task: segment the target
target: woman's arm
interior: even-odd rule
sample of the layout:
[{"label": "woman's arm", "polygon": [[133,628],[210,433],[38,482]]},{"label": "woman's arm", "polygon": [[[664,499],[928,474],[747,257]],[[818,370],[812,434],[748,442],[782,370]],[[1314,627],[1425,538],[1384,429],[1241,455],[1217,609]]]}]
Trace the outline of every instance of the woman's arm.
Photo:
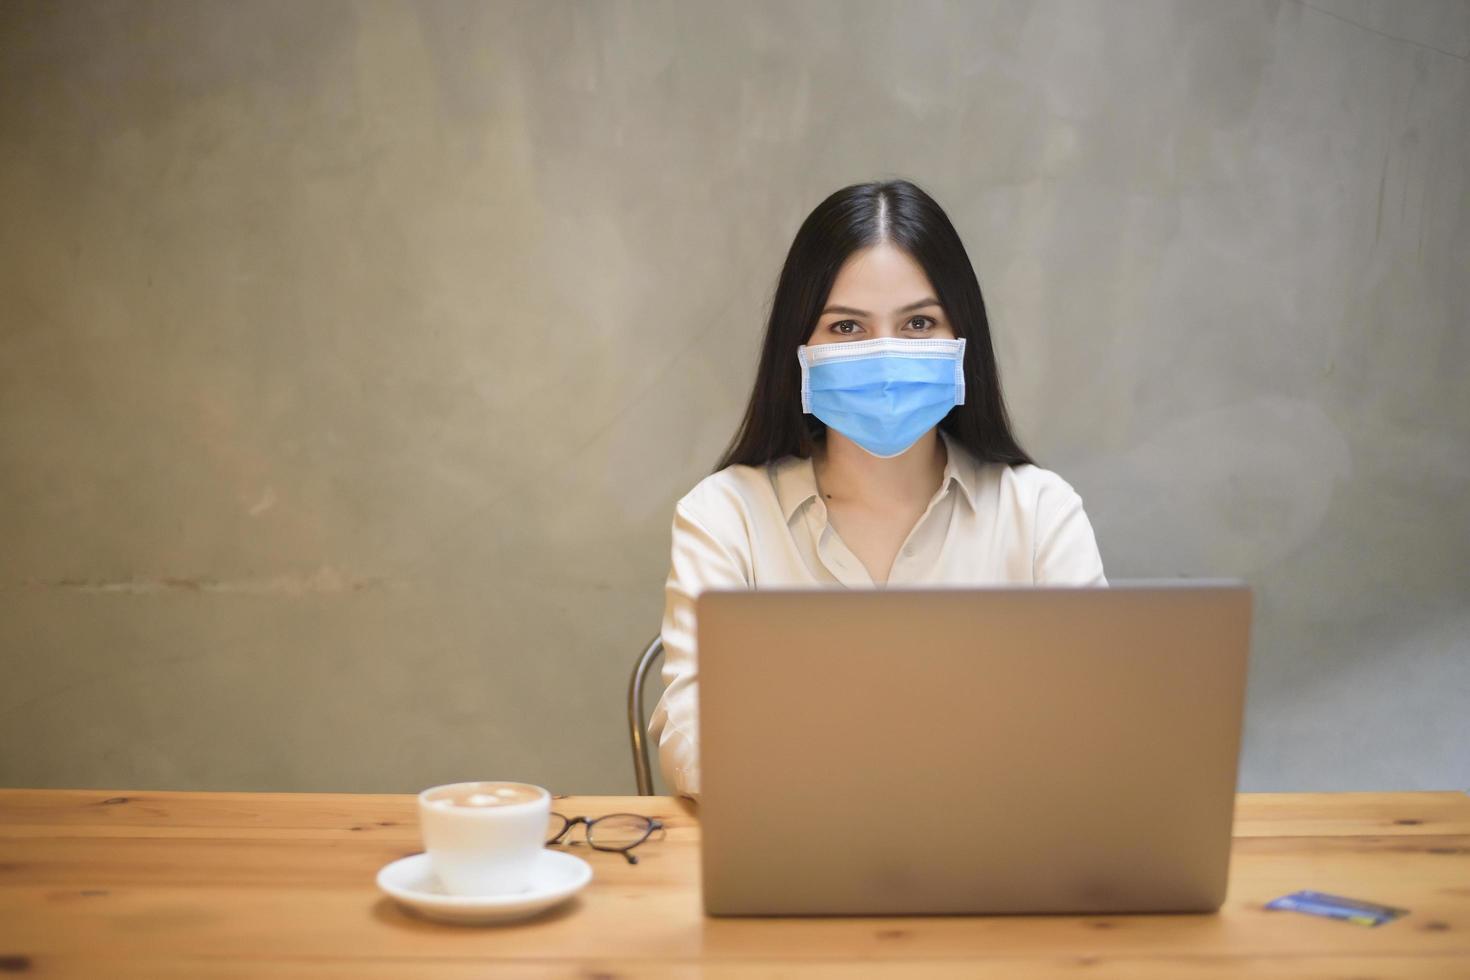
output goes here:
[{"label": "woman's arm", "polygon": [[748,564],[726,545],[682,501],[676,505],[672,528],[671,570],[666,583],[662,638],[664,646],[663,680],[667,686],[650,720],[649,737],[658,745],[659,763],[665,780],[675,794],[697,799],[699,794],[699,769],[694,599],[703,590],[720,587],[750,588]]},{"label": "woman's arm", "polygon": [[1036,514],[1036,535],[1033,559],[1033,582],[1039,585],[1108,585],[1093,528],[1084,510],[1081,497],[1065,480],[1055,476],[1039,492]]}]

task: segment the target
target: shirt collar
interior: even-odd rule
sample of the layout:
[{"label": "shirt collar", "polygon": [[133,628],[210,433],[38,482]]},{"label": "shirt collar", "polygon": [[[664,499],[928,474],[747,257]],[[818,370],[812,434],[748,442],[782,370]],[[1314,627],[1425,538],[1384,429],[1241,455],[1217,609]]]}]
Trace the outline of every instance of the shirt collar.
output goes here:
[{"label": "shirt collar", "polygon": [[[784,518],[789,523],[796,511],[807,501],[816,497],[818,493],[812,461],[809,457],[786,456],[773,464],[773,480]],[[951,481],[958,484],[973,509],[976,504],[976,494],[979,483],[978,465],[974,457],[964,446],[942,429],[938,432],[946,445],[947,461],[941,486],[947,489]]]}]

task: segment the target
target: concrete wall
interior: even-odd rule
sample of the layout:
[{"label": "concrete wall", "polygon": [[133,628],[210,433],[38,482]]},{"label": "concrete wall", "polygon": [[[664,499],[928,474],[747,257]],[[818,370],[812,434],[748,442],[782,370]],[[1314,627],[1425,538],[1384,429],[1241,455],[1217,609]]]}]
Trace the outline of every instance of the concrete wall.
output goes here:
[{"label": "concrete wall", "polygon": [[915,178],[951,211],[986,288],[1006,385],[1024,444],[1085,496],[1111,578],[1238,574],[1256,586],[1259,612],[1242,783],[1246,789],[1447,787],[1470,785],[1470,46],[1470,6],[1457,2],[669,3],[7,2],[0,17],[0,785],[403,791],[454,778],[513,776],[585,794],[632,791],[621,701],[632,657],[658,626],[672,503],[714,464],[747,396],[762,317],[783,253],[804,213],[835,187],[884,174]]}]

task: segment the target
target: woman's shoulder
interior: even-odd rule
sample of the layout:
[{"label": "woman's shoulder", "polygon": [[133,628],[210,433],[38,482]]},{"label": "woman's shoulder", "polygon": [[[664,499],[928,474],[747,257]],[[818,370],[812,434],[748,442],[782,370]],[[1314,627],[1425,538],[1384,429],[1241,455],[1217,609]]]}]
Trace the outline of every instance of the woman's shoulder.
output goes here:
[{"label": "woman's shoulder", "polygon": [[1054,470],[1048,469],[1034,463],[1023,463],[1013,465],[1003,466],[1005,478],[1009,479],[1014,485],[1038,494],[1048,491],[1059,492],[1076,492],[1071,483]]},{"label": "woman's shoulder", "polygon": [[1035,509],[1068,502],[1074,497],[1080,499],[1080,495],[1071,482],[1057,472],[1034,463],[1017,464],[987,461],[977,463],[978,485],[992,489],[998,501],[1017,502]]},{"label": "woman's shoulder", "polygon": [[979,500],[988,500],[997,505],[1034,504],[1046,497],[1063,498],[1076,492],[1072,485],[1058,473],[1034,463],[1012,463],[981,459],[961,443],[946,434],[946,443],[950,450],[959,454],[956,460],[958,474]]},{"label": "woman's shoulder", "polygon": [[771,467],[779,464],[750,465],[733,464],[705,476],[677,501],[677,509],[705,523],[717,522],[748,513],[765,504],[773,497]]}]

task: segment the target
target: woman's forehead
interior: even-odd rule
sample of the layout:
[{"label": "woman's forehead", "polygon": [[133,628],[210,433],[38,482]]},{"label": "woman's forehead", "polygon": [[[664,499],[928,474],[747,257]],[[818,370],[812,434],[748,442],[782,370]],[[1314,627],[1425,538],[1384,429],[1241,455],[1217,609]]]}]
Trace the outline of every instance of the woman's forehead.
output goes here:
[{"label": "woman's forehead", "polygon": [[855,252],[844,262],[834,282],[827,302],[874,312],[886,312],[906,306],[920,299],[934,295],[933,288],[922,268],[908,253],[885,243]]}]

